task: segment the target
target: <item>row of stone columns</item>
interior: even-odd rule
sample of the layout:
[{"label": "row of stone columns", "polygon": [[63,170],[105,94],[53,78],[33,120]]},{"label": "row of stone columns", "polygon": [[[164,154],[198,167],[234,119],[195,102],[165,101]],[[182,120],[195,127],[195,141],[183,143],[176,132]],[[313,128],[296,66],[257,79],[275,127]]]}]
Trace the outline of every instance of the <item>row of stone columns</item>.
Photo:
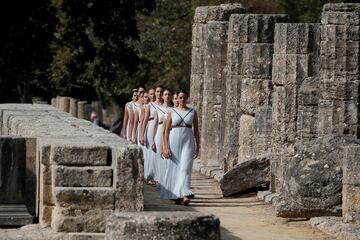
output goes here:
[{"label": "row of stone columns", "polygon": [[83,119],[90,120],[90,116],[92,112],[96,112],[98,116],[101,120],[102,116],[102,110],[101,103],[97,101],[91,103],[87,103],[87,101],[81,101],[78,99],[63,96],[59,96],[57,97],[52,99],[51,101],[51,105],[64,112],[66,112],[70,113],[73,117],[75,117]]}]

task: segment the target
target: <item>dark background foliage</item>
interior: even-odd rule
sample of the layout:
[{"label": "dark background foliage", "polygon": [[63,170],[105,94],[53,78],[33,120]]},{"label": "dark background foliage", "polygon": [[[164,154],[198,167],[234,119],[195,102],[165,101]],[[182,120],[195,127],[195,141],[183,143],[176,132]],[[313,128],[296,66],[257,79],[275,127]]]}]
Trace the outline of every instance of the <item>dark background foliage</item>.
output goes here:
[{"label": "dark background foliage", "polygon": [[[3,33],[0,38],[0,102],[30,102],[35,97],[40,97],[47,101],[57,95],[65,95],[87,100],[100,99],[104,105],[108,103],[123,104],[130,96],[130,90],[139,85],[152,86],[156,84],[162,84],[174,89],[189,88],[189,82],[191,58],[191,28],[195,7],[205,5],[216,5],[225,2],[218,0],[133,0],[36,0],[28,1],[14,0],[0,2],[0,28]],[[288,13],[294,22],[319,22],[322,5],[328,2],[339,2],[328,0],[237,0],[228,2],[241,2],[252,13]]]}]

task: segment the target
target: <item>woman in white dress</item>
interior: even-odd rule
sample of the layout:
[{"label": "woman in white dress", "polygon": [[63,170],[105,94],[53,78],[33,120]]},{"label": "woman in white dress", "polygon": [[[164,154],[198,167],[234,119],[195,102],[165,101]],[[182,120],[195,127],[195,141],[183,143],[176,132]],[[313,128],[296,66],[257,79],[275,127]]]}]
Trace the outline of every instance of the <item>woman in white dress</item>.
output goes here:
[{"label": "woman in white dress", "polygon": [[155,154],[151,148],[153,142],[154,116],[156,109],[153,101],[155,96],[155,89],[150,89],[149,92],[149,100],[150,100],[149,104],[144,105],[143,120],[141,126],[140,134],[139,139],[140,144],[143,146],[144,158],[144,177],[146,182],[150,185],[157,185],[154,179],[156,170],[154,162],[155,158]]},{"label": "woman in white dress", "polygon": [[163,144],[162,143],[163,139],[162,134],[163,136],[163,125],[165,118],[166,114],[170,111],[171,107],[170,105],[171,101],[171,92],[169,89],[165,89],[162,95],[163,103],[162,105],[156,105],[156,109],[157,108],[154,120],[154,143],[152,147],[156,154],[155,157],[156,171],[155,180],[162,186],[165,173],[166,169],[166,162],[163,158],[161,149]]},{"label": "woman in white dress", "polygon": [[161,189],[161,199],[180,199],[181,204],[186,205],[190,204],[190,196],[193,196],[190,185],[191,183],[191,178],[193,159],[197,157],[199,152],[199,140],[198,117],[195,110],[187,107],[186,103],[189,96],[186,91],[179,91],[178,96],[179,106],[172,109],[168,114],[166,121],[167,122],[164,131],[164,157],[169,159],[169,161],[163,182],[163,186]]},{"label": "woman in white dress", "polygon": [[138,90],[138,101],[133,104],[133,108],[132,115],[133,113],[133,118],[132,135],[131,142],[135,144],[138,144],[138,137],[140,128],[141,118],[141,112],[142,106],[144,103],[144,96],[145,90],[143,87],[139,87]]},{"label": "woman in white dress", "polygon": [[138,89],[133,89],[132,92],[132,101],[125,104],[124,111],[123,125],[122,128],[120,135],[121,137],[127,139],[125,140],[131,141],[132,134],[133,118],[134,118],[133,113],[133,108],[135,103],[138,99]]}]

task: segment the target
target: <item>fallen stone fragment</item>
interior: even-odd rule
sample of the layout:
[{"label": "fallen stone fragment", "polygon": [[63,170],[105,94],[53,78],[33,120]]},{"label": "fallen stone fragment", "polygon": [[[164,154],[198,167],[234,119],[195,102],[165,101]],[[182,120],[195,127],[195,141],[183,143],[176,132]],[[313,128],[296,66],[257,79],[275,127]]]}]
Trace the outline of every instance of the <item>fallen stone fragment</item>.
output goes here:
[{"label": "fallen stone fragment", "polygon": [[224,175],[220,181],[220,187],[224,196],[228,196],[233,195],[269,182],[270,160],[270,155],[263,155],[248,160],[235,166],[233,169],[226,173]]}]

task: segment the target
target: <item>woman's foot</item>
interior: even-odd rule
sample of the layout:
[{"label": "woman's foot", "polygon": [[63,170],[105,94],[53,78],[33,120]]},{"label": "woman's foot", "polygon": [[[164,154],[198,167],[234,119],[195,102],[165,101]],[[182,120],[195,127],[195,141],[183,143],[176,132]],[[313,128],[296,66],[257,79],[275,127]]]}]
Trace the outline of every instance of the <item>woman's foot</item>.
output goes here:
[{"label": "woman's foot", "polygon": [[190,201],[191,200],[187,197],[184,197],[181,202],[181,204],[185,206],[189,205]]},{"label": "woman's foot", "polygon": [[177,198],[179,199],[174,199],[176,205],[181,205],[182,203],[182,198]]},{"label": "woman's foot", "polygon": [[188,198],[193,199],[196,197],[194,196],[196,195],[192,194],[187,196]]},{"label": "woman's foot", "polygon": [[148,182],[147,180],[147,184],[151,186],[156,186],[157,182],[153,180],[149,180]]}]

